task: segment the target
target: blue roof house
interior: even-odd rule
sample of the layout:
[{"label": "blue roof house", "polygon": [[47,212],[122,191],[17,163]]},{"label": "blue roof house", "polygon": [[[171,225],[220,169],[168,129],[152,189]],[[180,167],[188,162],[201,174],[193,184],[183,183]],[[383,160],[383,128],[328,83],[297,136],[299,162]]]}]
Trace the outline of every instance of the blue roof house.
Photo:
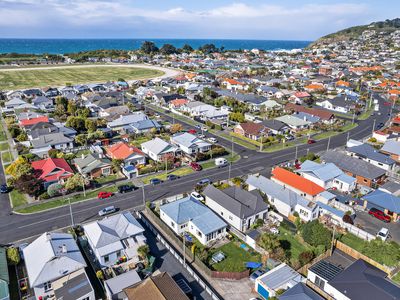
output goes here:
[{"label": "blue roof house", "polygon": [[198,201],[190,197],[188,197],[160,206],[160,219],[178,235],[182,235],[186,233],[190,233],[200,241],[204,246],[211,242],[224,237],[226,233],[227,224],[209,208]]},{"label": "blue roof house", "polygon": [[382,190],[378,189],[362,197],[362,200],[364,200],[364,207],[369,208],[377,208],[382,210],[385,214],[389,214],[392,218],[393,221],[397,221],[399,219],[400,209],[400,198],[392,194],[386,192]]}]

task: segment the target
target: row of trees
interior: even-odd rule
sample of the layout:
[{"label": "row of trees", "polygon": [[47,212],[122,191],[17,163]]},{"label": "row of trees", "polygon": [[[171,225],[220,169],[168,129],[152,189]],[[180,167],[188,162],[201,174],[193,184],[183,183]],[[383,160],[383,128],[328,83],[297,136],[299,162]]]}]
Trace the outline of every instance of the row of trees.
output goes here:
[{"label": "row of trees", "polygon": [[[163,45],[161,48],[158,48],[156,44],[153,42],[149,41],[145,41],[141,46],[140,50],[144,53],[147,54],[154,54],[159,53],[164,55],[168,55],[180,53],[190,53],[194,51],[194,49],[188,44],[183,45],[181,48],[177,48],[171,44],[168,43]],[[206,44],[199,47],[198,50],[205,54],[208,54],[218,52],[222,52],[224,51],[224,47],[219,48],[217,47],[213,44]]]}]

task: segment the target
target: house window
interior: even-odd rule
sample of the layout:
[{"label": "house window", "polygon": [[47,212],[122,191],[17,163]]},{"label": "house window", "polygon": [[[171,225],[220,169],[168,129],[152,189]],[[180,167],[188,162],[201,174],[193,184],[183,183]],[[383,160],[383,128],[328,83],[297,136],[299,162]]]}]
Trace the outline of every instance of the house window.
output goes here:
[{"label": "house window", "polygon": [[107,263],[109,262],[109,257],[110,256],[106,255],[104,257],[104,262]]},{"label": "house window", "polygon": [[197,235],[201,238],[202,237],[202,233],[201,232],[197,230]]},{"label": "house window", "polygon": [[222,211],[220,212],[221,216],[223,216],[223,212]]},{"label": "house window", "polygon": [[118,259],[121,255],[121,251],[120,250],[116,252],[116,255]]},{"label": "house window", "polygon": [[112,169],[109,168],[103,168],[102,170],[102,174],[105,175],[109,175],[110,174],[110,170]]},{"label": "house window", "polygon": [[171,221],[171,227],[174,228],[175,228],[175,223]]},{"label": "house window", "polygon": [[50,281],[44,283],[44,288],[45,292],[47,292],[52,289],[52,286]]},{"label": "house window", "polygon": [[325,283],[321,278],[320,279],[317,275],[315,279],[315,284],[323,290],[324,290],[324,285]]},{"label": "house window", "polygon": [[89,300],[90,298],[91,297],[86,297],[81,300]]}]

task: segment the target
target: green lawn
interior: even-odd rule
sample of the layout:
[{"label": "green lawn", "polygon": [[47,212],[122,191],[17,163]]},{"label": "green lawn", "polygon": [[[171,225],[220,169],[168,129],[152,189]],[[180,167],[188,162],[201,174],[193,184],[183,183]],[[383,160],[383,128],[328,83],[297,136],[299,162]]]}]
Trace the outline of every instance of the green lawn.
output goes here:
[{"label": "green lawn", "polygon": [[[62,206],[68,205],[69,201],[68,202],[68,197],[65,197],[65,199],[61,199],[45,202],[39,203],[36,205],[31,206],[21,209],[17,209],[16,211],[20,213],[35,213]],[[96,198],[99,191],[113,192],[113,193],[117,192],[117,188],[116,186],[112,186],[112,187],[103,188],[93,191],[88,192],[86,193],[86,197],[81,193],[72,197],[71,198],[71,203],[73,203],[89,199]],[[98,200],[101,201],[105,201],[103,200]]]},{"label": "green lawn", "polygon": [[206,162],[202,163],[201,164],[201,165],[203,169],[207,169],[211,168],[216,167],[215,165],[215,161],[213,160],[209,161]]},{"label": "green lawn", "polygon": [[244,140],[228,134],[214,130],[211,131],[211,132],[216,135],[229,141],[231,141],[233,137],[233,142],[237,144],[247,148],[251,150],[257,150],[260,148],[256,146],[255,145]]},{"label": "green lawn", "polygon": [[0,154],[2,155],[2,159],[3,163],[10,163],[13,159],[11,154],[9,153],[11,152],[7,152]]},{"label": "green lawn", "polygon": [[368,110],[359,115],[357,119],[360,120],[364,120],[368,119],[371,115],[373,111],[373,108],[369,108]]},{"label": "green lawn", "polygon": [[156,178],[163,180],[166,180],[168,175],[173,174],[181,177],[182,176],[188,175],[194,172],[190,167],[183,167],[171,172],[170,172],[167,174],[165,172],[156,174],[148,175],[150,176],[142,177],[141,179],[144,184],[149,184],[151,179]]},{"label": "green lawn", "polygon": [[0,151],[8,150],[9,148],[9,144],[7,143],[0,143]]},{"label": "green lawn", "polygon": [[217,271],[236,272],[241,272],[246,270],[245,262],[261,262],[261,255],[248,246],[249,250],[247,251],[239,247],[236,241],[232,241],[219,248],[213,250],[210,254],[210,261],[213,253],[221,251],[225,254],[226,258],[222,261],[216,264],[211,265],[212,269]]},{"label": "green lawn", "polygon": [[342,127],[341,126],[341,131],[331,131],[323,132],[319,134],[313,136],[313,139],[316,140],[320,140],[325,139],[330,137],[335,136],[353,129],[359,125],[356,123],[353,124],[349,123]]},{"label": "green lawn", "polygon": [[279,238],[282,247],[288,255],[289,258],[291,262],[294,260],[298,260],[298,258],[299,254],[307,250],[312,250],[310,246],[301,240],[299,236],[293,234],[292,232],[285,228],[281,226],[279,229]]},{"label": "green lawn", "polygon": [[16,69],[10,70],[0,70],[0,89],[16,89],[34,87],[56,86],[63,85],[67,83],[75,84],[80,83],[103,82],[112,80],[117,81],[120,77],[126,80],[143,79],[150,78],[162,75],[163,72],[156,70],[132,67],[110,66],[102,66],[96,67],[92,65],[84,65],[86,66],[63,67],[56,67],[49,69],[38,69],[20,70]]},{"label": "green lawn", "polygon": [[13,208],[16,208],[23,205],[27,204],[26,196],[23,194],[22,194],[16,190],[12,190],[9,194],[11,199],[11,204]]},{"label": "green lawn", "polygon": [[1,129],[0,134],[0,141],[6,141],[7,139],[6,135]]},{"label": "green lawn", "polygon": [[294,147],[297,145],[305,144],[307,142],[307,138],[302,138],[298,139],[295,141],[286,142],[284,145],[282,142],[275,144],[271,146],[265,147],[263,148],[263,152],[267,152],[267,153],[279,151],[283,149],[288,148]]},{"label": "green lawn", "polygon": [[400,284],[400,273],[399,271],[396,275],[391,278],[392,280],[398,284]]},{"label": "green lawn", "polygon": [[104,184],[109,182],[117,180],[119,178],[118,175],[114,174],[112,175],[111,175],[103,177],[97,178],[96,181],[97,182],[100,184]]}]

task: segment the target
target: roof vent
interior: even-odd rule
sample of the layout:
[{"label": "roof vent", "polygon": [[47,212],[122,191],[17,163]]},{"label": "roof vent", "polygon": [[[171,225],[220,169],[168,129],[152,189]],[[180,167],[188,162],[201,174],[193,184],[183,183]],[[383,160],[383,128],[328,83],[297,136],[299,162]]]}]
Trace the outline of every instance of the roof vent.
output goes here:
[{"label": "roof vent", "polygon": [[67,247],[64,243],[62,246],[62,253],[67,253],[68,252]]}]

